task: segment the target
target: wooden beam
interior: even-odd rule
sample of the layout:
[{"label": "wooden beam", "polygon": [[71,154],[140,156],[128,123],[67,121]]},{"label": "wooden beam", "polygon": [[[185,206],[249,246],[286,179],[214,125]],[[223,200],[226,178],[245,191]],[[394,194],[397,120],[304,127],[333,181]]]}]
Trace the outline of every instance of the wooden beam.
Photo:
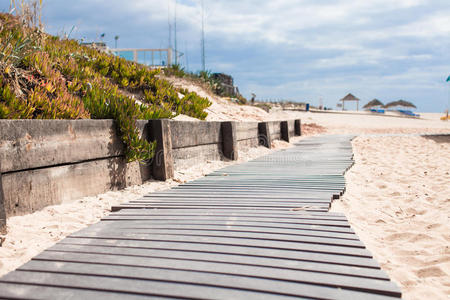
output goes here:
[{"label": "wooden beam", "polygon": [[289,129],[288,122],[286,121],[281,121],[280,124],[280,130],[281,140],[283,140],[289,143],[290,139],[289,133]]},{"label": "wooden beam", "polygon": [[166,119],[157,119],[153,120],[149,120],[150,130],[149,141],[156,141],[156,148],[155,155],[151,163],[152,177],[158,180],[166,180],[174,177],[174,169],[172,153],[172,144],[171,137],[170,120]]},{"label": "wooden beam", "polygon": [[297,136],[301,136],[301,121],[302,120],[298,119],[296,120],[295,121],[295,135]]},{"label": "wooden beam", "polygon": [[266,147],[270,149],[271,147],[271,137],[270,128],[268,122],[260,122],[258,125],[258,136],[259,144]]},{"label": "wooden beam", "polygon": [[[3,189],[2,184],[1,165],[0,163],[0,234],[2,234],[6,233],[6,219],[5,202]],[[0,244],[1,246],[1,242],[0,240]]]},{"label": "wooden beam", "polygon": [[237,140],[236,129],[236,123],[234,122],[222,122],[221,124],[222,136],[222,143],[223,155],[227,158],[233,160],[237,160],[238,158]]}]

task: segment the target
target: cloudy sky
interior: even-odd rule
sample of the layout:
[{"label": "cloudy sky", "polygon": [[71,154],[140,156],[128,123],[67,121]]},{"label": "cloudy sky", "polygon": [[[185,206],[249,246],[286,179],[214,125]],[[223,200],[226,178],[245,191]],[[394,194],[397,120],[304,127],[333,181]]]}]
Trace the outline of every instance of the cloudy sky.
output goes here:
[{"label": "cloudy sky", "polygon": [[[334,107],[339,99],[351,92],[362,100],[362,105],[376,97],[384,102],[402,99],[414,102],[420,111],[442,111],[446,108],[450,91],[450,84],[444,81],[450,73],[450,0],[280,0],[272,1],[250,0],[204,0],[206,15],[206,66],[209,71],[231,73],[244,96],[249,97],[252,92],[260,99],[285,99],[309,102],[316,105],[322,100],[324,105]],[[74,1],[44,0],[44,19],[47,31],[54,34],[68,33],[76,26],[70,37],[94,41],[101,33],[105,33],[104,40],[110,47],[114,47],[114,36],[119,35],[118,47],[123,48],[166,48],[169,42],[168,18],[169,14],[173,26],[175,0],[80,0]],[[201,0],[177,0],[177,38],[178,50],[185,53],[181,63],[192,72],[201,69]]]}]

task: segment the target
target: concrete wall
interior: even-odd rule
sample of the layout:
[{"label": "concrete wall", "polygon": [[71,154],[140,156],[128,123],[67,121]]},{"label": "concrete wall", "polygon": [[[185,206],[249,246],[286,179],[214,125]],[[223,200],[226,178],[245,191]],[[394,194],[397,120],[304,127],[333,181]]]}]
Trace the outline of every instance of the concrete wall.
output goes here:
[{"label": "concrete wall", "polygon": [[[111,190],[121,189],[129,185],[140,184],[152,177],[151,165],[144,165],[137,162],[127,163],[124,158],[124,146],[116,133],[114,122],[110,120],[0,120],[0,231],[5,217],[30,213],[41,209],[45,206],[69,202],[82,197],[96,195]],[[224,141],[232,141],[234,149],[242,150],[258,146],[258,122],[233,123],[232,139],[224,139],[222,135],[222,122],[194,122],[170,121],[170,137],[172,154],[170,163],[178,170],[206,160],[224,160]],[[138,127],[143,138],[149,139],[155,129],[146,121],[138,121]],[[272,140],[280,138],[280,121],[268,123]],[[294,121],[288,121],[289,130],[294,136]]]}]

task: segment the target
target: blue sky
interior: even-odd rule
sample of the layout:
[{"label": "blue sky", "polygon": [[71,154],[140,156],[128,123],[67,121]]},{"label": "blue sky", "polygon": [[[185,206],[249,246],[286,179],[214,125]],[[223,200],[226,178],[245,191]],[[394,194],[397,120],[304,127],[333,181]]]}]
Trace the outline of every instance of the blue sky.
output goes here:
[{"label": "blue sky", "polygon": [[[259,99],[288,99],[318,104],[321,97],[325,106],[334,107],[339,99],[351,92],[362,100],[362,105],[376,97],[384,103],[400,99],[410,100],[417,105],[419,111],[442,111],[447,107],[450,85],[444,81],[450,73],[450,0],[279,0],[275,1],[247,0],[204,0],[206,11],[206,67],[211,71],[231,74],[242,93],[248,98],[253,91]],[[71,38],[94,40],[102,33],[106,34],[104,40],[110,47],[114,47],[114,36],[119,35],[119,48],[165,48],[168,44],[168,10],[173,20],[175,0],[135,0],[131,1],[81,0],[74,1],[44,0],[44,21],[48,32],[54,34],[68,33],[75,26]],[[201,9],[200,0],[177,0],[178,49],[186,54],[191,72],[201,68],[200,46],[201,20]],[[7,11],[9,6],[0,9]]]}]

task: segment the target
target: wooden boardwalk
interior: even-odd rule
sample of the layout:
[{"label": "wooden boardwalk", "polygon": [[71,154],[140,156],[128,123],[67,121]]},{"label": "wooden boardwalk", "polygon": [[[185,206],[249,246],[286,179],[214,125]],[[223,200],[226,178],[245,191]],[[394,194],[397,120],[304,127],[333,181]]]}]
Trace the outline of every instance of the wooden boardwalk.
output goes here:
[{"label": "wooden boardwalk", "polygon": [[250,162],[221,169],[203,178],[163,192],[154,193],[132,202],[113,208],[114,212],[100,222],[69,236],[15,271],[0,278],[0,298],[33,299],[133,299],[137,298],[220,299],[274,299],[293,298],[318,299],[392,299],[401,297],[400,290],[380,268],[350,227],[344,215],[328,212],[331,201],[345,190],[344,171],[353,164],[350,136],[328,136],[305,139],[292,148],[272,154]]}]

